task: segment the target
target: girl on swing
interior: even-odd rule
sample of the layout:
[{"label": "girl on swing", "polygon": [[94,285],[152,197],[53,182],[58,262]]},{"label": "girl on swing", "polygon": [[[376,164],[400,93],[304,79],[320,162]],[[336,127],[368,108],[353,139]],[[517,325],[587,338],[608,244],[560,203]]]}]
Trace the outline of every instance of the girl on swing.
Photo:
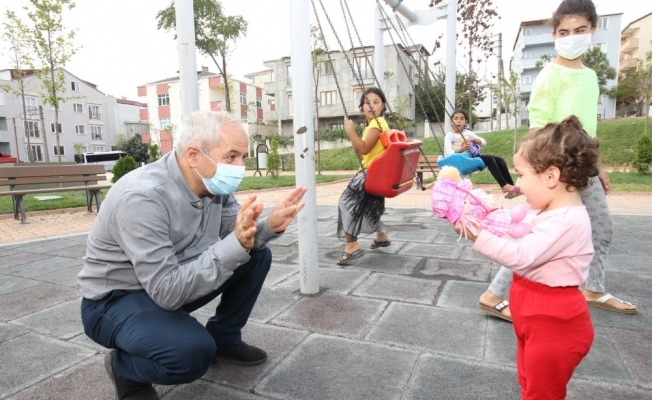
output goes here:
[{"label": "girl on swing", "polygon": [[[461,109],[456,109],[453,113],[451,119],[451,123],[453,131],[446,134],[445,139],[444,156],[448,156],[454,153],[460,153],[469,152],[472,141],[479,146],[487,145],[485,140],[466,128],[469,120],[466,111]],[[510,199],[522,195],[518,187],[514,186],[514,182],[504,159],[500,157],[482,154],[477,156],[483,160],[485,164],[505,195],[505,198]]]},{"label": "girl on swing", "polygon": [[380,140],[380,134],[389,130],[389,127],[383,116],[386,109],[387,100],[383,92],[378,88],[372,87],[363,91],[358,108],[363,112],[367,122],[361,138],[356,135],[354,122],[350,119],[345,119],[344,124],[354,150],[362,155],[361,163],[363,168],[352,179],[340,198],[338,206],[338,220],[337,235],[339,239],[347,241],[345,247],[337,263],[339,265],[345,265],[364,254],[357,240],[360,233],[369,234],[376,233],[376,237],[370,248],[374,249],[391,245],[380,218],[385,209],[385,198],[369,194],[364,191],[366,176],[366,170],[374,159],[381,155],[385,150]]}]

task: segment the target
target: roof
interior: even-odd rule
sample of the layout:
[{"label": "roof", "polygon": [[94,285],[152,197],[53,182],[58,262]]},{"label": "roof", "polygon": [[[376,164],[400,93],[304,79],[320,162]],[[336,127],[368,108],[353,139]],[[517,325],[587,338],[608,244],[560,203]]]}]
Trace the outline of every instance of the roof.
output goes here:
[{"label": "roof", "polygon": [[146,108],[148,104],[140,102],[126,99],[117,99],[117,103],[120,104],[131,105],[135,106],[142,107]]},{"label": "roof", "polygon": [[245,74],[244,77],[249,78],[251,78],[255,76],[260,75],[266,74],[270,72],[273,72],[273,69],[267,69],[261,71],[249,73],[250,74]]},{"label": "roof", "polygon": [[622,31],[623,32],[627,30],[631,25],[640,21],[646,18],[651,15],[652,15],[652,12],[640,18],[629,23]]}]

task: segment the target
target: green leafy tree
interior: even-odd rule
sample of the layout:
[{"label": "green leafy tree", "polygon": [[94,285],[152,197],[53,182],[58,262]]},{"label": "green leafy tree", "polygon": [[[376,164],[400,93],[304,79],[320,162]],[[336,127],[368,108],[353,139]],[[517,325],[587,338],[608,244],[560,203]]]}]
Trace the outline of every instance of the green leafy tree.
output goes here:
[{"label": "green leafy tree", "polygon": [[124,141],[120,147],[118,147],[118,150],[123,151],[133,158],[136,162],[140,163],[145,161],[148,150],[148,145],[142,142],[141,134],[135,134],[134,136]]},{"label": "green leafy tree", "polygon": [[598,79],[600,94],[605,94],[609,92],[606,86],[608,80],[612,80],[616,78],[617,74],[615,69],[610,64],[607,55],[598,47],[594,47],[586,52],[582,57],[582,63],[589,68],[595,71]]},{"label": "green leafy tree", "polygon": [[116,183],[119,179],[128,173],[138,168],[138,164],[134,157],[128,156],[119,159],[116,163],[112,170],[113,177],[112,178],[112,183]]},{"label": "green leafy tree", "polygon": [[84,162],[83,161],[83,153],[82,151],[85,145],[85,144],[80,142],[77,142],[73,143],[73,148],[75,156],[75,162],[80,163]]},{"label": "green leafy tree", "polygon": [[148,146],[148,150],[150,157],[149,162],[151,163],[157,161],[160,157],[160,153],[159,148],[157,144],[151,144]]},{"label": "green leafy tree", "polygon": [[[25,61],[28,56],[26,52],[27,48],[27,44],[23,33],[18,25],[5,22],[3,24],[4,32],[2,36],[8,42],[12,69],[14,70],[12,74],[12,79],[17,83],[16,87],[8,84],[0,85],[0,89],[7,93],[11,94],[15,97],[20,97],[22,109],[24,131],[27,142],[27,147],[26,151],[29,162],[33,162],[33,154],[31,150],[31,145],[30,136],[28,132],[27,123],[27,117],[28,115],[25,100],[27,85],[25,79],[27,72],[24,67],[26,63]],[[14,12],[6,9],[6,19],[10,21],[14,21],[18,20]],[[18,153],[18,143],[16,143],[16,149]]]},{"label": "green leafy tree", "polygon": [[[194,0],[193,3],[196,47],[203,54],[211,58],[217,67],[224,83],[227,112],[231,112],[231,89],[229,83],[229,75],[227,71],[227,59],[232,50],[234,50],[237,39],[246,35],[247,23],[242,16],[226,16],[222,6],[217,0]],[[173,0],[168,7],[158,12],[156,16],[158,29],[163,29],[167,31],[176,30],[176,18]]]},{"label": "green leafy tree", "polygon": [[280,156],[278,152],[278,148],[279,146],[276,138],[272,137],[270,141],[270,150],[267,156],[267,171],[272,177],[274,179],[278,178],[279,174],[280,167],[281,161]]},{"label": "green leafy tree", "polygon": [[[75,38],[75,30],[67,31],[62,15],[65,10],[72,10],[76,4],[70,0],[29,0],[30,6],[23,7],[32,23],[28,26],[14,14],[8,16],[9,21],[18,28],[25,43],[33,55],[24,59],[40,80],[42,91],[41,96],[44,103],[53,106],[55,111],[55,127],[59,127],[59,104],[73,98],[64,96],[66,85],[64,67],[77,50],[73,42]],[[60,131],[56,128],[56,147],[60,148]],[[61,164],[61,156],[59,151],[56,158]],[[46,161],[49,161],[49,151],[46,150]]]},{"label": "green leafy tree", "polygon": [[395,98],[393,103],[393,112],[387,114],[386,116],[389,124],[394,128],[399,130],[404,131],[409,128],[415,126],[415,123],[408,118],[405,114],[410,107],[408,95],[403,95]]},{"label": "green leafy tree", "polygon": [[644,135],[640,137],[637,143],[635,151],[635,158],[633,162],[633,167],[640,173],[644,173],[649,171],[652,160],[652,141],[649,135]]}]

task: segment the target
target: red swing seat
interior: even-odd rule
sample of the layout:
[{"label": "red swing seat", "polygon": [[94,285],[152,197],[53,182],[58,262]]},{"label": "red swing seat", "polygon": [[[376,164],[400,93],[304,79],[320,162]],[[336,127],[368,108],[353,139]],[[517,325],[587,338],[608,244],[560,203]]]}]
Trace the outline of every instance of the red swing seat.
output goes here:
[{"label": "red swing seat", "polygon": [[[395,130],[381,133],[380,141],[386,146],[386,150],[381,155],[374,159],[367,169],[365,185],[365,190],[367,193],[387,198],[392,198],[412,188],[414,177],[414,173],[420,154],[420,147],[423,143],[418,140],[406,141],[406,136],[404,132]],[[409,163],[406,163],[406,158]]]}]

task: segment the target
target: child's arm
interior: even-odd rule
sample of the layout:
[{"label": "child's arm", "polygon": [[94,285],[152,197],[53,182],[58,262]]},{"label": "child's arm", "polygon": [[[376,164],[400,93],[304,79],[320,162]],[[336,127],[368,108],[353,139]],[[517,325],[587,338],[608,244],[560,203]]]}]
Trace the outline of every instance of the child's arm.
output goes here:
[{"label": "child's arm", "polygon": [[453,146],[453,139],[454,135],[451,132],[447,133],[444,140],[445,144],[444,149],[444,156],[447,156],[456,152],[454,151]]},{"label": "child's arm", "polygon": [[469,141],[473,141],[482,146],[486,145],[486,141],[484,138],[480,137],[473,132],[468,130],[464,134],[468,133],[468,139]]},{"label": "child's arm", "polygon": [[561,252],[574,242],[576,234],[573,223],[563,215],[538,222],[532,229],[531,233],[519,239],[514,239],[508,236],[499,237],[486,230],[481,231],[478,235],[474,245],[473,250],[483,255],[491,260],[515,271],[522,271],[531,267],[541,265],[555,258]]},{"label": "child's arm", "polygon": [[364,139],[359,137],[355,131],[355,125],[351,119],[345,119],[345,129],[351,142],[353,148],[363,155],[368,154],[374,147],[378,141],[381,132],[375,120],[370,122],[366,134],[364,135]]}]

